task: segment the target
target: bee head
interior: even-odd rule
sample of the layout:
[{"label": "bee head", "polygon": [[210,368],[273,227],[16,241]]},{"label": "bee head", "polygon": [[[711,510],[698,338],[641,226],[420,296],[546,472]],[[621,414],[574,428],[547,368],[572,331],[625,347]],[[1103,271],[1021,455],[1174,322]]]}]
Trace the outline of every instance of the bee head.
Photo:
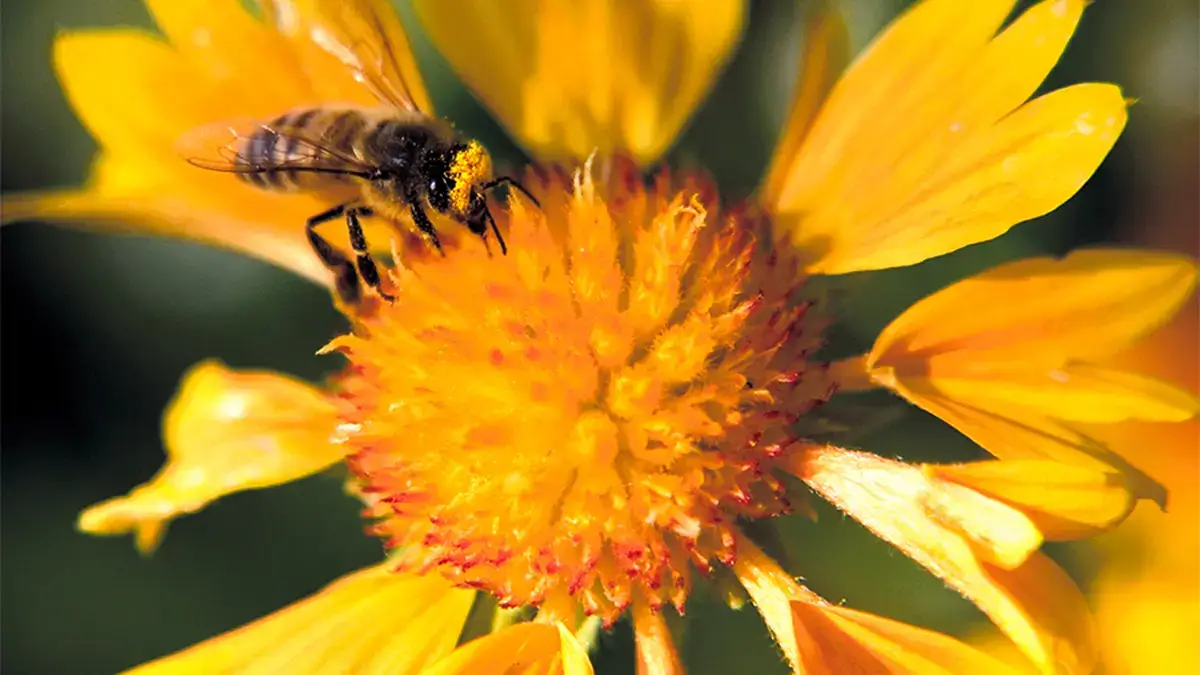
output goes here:
[{"label": "bee head", "polygon": [[460,218],[468,218],[477,210],[482,202],[481,189],[491,179],[493,170],[490,156],[478,141],[472,140],[455,148],[450,159],[447,175],[448,181],[448,209],[449,213]]}]

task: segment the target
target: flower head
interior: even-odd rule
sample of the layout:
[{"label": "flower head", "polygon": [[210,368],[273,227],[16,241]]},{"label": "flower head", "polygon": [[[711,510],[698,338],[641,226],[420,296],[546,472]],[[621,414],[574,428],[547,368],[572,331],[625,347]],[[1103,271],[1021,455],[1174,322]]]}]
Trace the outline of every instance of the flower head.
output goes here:
[{"label": "flower head", "polygon": [[[1082,1],[1039,2],[1002,30],[1013,3],[924,0],[898,20],[840,77],[842,33],[835,11],[813,3],[800,89],[762,190],[744,203],[724,199],[698,174],[667,170],[642,178],[682,127],[739,36],[744,8],[740,2],[542,3],[501,13],[492,3],[418,2],[422,23],[459,72],[539,163],[524,172],[527,191],[492,207],[511,250],[502,256],[465,237],[441,259],[395,247],[380,284],[387,294],[344,308],[352,328],[321,351],[344,356],[346,367],[323,388],[207,366],[190,375],[168,415],[169,466],[147,485],[85,512],[79,526],[95,534],[137,531],[143,549],[158,543],[167,521],[231,492],[277,484],[344,460],[371,530],[390,550],[388,563],[350,576],[295,607],[145,668],[225,664],[234,669],[284,664],[305,646],[318,648],[290,668],[465,672],[482,667],[551,667],[586,673],[589,632],[630,612],[641,669],[676,673],[681,665],[661,612],[668,604],[683,612],[691,588],[713,572],[738,580],[796,671],[1003,672],[1007,667],[943,635],[830,604],[800,584],[748,536],[742,523],[780,516],[819,494],[976,603],[1042,671],[1086,672],[1095,661],[1096,634],[1076,586],[1038,548],[1045,539],[1074,539],[1115,525],[1140,497],[1161,499],[1161,488],[1075,425],[1138,418],[1179,420],[1196,414],[1195,396],[1147,378],[1087,364],[1156,326],[1193,291],[1197,271],[1188,259],[1127,252],[1080,252],[1064,259],[1015,262],[942,290],[897,318],[867,354],[830,364],[820,354],[837,309],[809,287],[809,277],[912,264],[995,236],[1064,202],[1091,175],[1125,125],[1125,102],[1114,85],[1078,85],[1028,101],[1060,54],[1082,14]],[[403,29],[383,0],[264,2],[262,22],[233,5],[149,0],[172,44],[140,36],[65,37],[57,50],[64,85],[105,149],[92,187],[80,193],[17,197],[5,215],[120,217],[250,252],[328,284],[333,280],[308,249],[303,219],[329,208],[316,194],[272,195],[218,175],[184,183],[184,164],[165,162],[165,144],[190,125],[236,114],[273,115],[310,98],[375,102],[370,91],[402,88],[430,111]],[[816,410],[839,391],[884,387],[943,418],[1000,459],[974,463],[913,465],[832,444],[804,431]],[[105,123],[105,96],[88,79],[92,58],[123,59],[131,99],[159,115],[157,136],[126,137]],[[475,588],[504,608],[535,608],[537,621],[502,627],[514,615],[498,612],[495,633],[457,646],[445,636],[465,623],[471,592]],[[236,67],[248,48],[279,74],[269,91]],[[204,85],[177,100],[148,85],[185,71]],[[370,242],[402,241],[410,223],[375,221]],[[410,594],[429,611],[390,614],[394,600]],[[363,246],[330,232],[339,255],[361,254]],[[1069,306],[1074,322],[1051,321]]]}]

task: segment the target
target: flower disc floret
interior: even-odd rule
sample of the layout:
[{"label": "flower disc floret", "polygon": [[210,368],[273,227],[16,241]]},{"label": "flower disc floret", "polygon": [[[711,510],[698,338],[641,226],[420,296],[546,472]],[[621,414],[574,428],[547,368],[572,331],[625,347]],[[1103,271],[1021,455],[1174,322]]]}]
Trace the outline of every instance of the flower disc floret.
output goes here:
[{"label": "flower disc floret", "polygon": [[747,209],[723,210],[704,180],[662,174],[647,183],[627,163],[616,161],[594,171],[530,170],[526,182],[541,207],[513,196],[502,223],[511,245],[508,256],[491,256],[482,245],[464,245],[446,261],[416,261],[391,273],[399,299],[361,317],[354,332],[330,343],[351,362],[339,385],[343,396],[354,404],[342,427],[366,512],[405,570],[441,572],[457,583],[491,592],[505,605],[539,604],[552,596],[573,596],[586,611],[613,621],[638,593],[653,606],[685,604],[692,570],[735,559],[735,519],[769,517],[789,510],[781,469],[797,441],[788,428],[832,392],[828,370],[807,358],[821,343],[822,322],[795,263],[764,247],[767,222]]}]

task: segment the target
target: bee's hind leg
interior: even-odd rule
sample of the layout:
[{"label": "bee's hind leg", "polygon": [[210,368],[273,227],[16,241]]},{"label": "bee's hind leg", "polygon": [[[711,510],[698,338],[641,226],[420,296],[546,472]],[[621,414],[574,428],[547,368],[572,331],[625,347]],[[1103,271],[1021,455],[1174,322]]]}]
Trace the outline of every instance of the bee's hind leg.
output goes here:
[{"label": "bee's hind leg", "polygon": [[306,233],[311,246],[324,265],[335,273],[335,287],[340,298],[348,305],[357,305],[361,299],[361,295],[358,274],[353,263],[314,230],[317,226],[343,216],[347,211],[347,206],[343,204],[311,217],[306,224]]},{"label": "bee's hind leg", "polygon": [[367,242],[359,219],[359,215],[368,217],[374,214],[369,207],[356,207],[345,210],[350,241],[357,257],[357,268],[364,281],[386,300],[393,302],[396,298],[383,290],[378,268],[370,254]]}]

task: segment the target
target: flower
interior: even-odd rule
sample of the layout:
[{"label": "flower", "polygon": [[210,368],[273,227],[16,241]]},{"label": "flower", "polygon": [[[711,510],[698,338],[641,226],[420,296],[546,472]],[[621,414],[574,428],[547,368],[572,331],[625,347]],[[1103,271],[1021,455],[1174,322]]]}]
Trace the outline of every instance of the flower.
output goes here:
[{"label": "flower", "polygon": [[[642,180],[682,128],[740,36],[744,7],[740,2],[544,3],[499,12],[492,3],[418,2],[422,24],[457,70],[538,164],[523,173],[530,198],[515,195],[494,213],[511,251],[491,256],[481,242],[459,239],[443,260],[397,244],[382,283],[395,304],[373,296],[344,310],[352,328],[321,351],[344,356],[346,369],[322,386],[205,363],[187,376],[165,419],[168,463],[154,480],[81,514],[80,528],[100,535],[134,531],[144,551],[159,543],[167,522],[234,491],[275,485],[344,461],[372,532],[384,540],[390,558],[268,618],[145,666],[143,670],[362,670],[458,672],[529,667],[589,672],[585,649],[600,624],[632,615],[640,671],[681,672],[664,608],[684,611],[693,585],[712,575],[739,581],[795,671],[1008,672],[1011,668],[946,636],[829,603],[800,584],[747,534],[741,523],[786,514],[819,494],[971,599],[1042,672],[1088,672],[1096,660],[1097,638],[1085,601],[1070,579],[1038,550],[1043,540],[1079,538],[1116,525],[1139,498],[1163,499],[1160,487],[1079,428],[1080,423],[1190,419],[1196,397],[1153,379],[1095,365],[1174,313],[1196,285],[1195,263],[1184,257],[1124,250],[1091,250],[1004,265],[943,289],[896,318],[867,354],[830,364],[819,353],[838,308],[807,283],[813,277],[913,264],[998,235],[1063,203],[1088,179],[1123,129],[1126,103],[1115,86],[1083,83],[1029,100],[1061,54],[1083,12],[1083,2],[1045,0],[1001,29],[1014,3],[924,0],[895,21],[839,78],[844,41],[836,12],[819,2],[812,7],[797,97],[761,190],[744,204],[721,199],[701,175],[664,169]],[[269,118],[310,101],[376,102],[352,68],[364,46],[388,49],[415,100],[430,108],[402,27],[383,0],[274,0],[255,19],[236,3],[147,1],[168,42],[127,31],[65,35],[55,57],[69,97],[102,146],[91,186],[83,190],[8,198],[4,217],[98,218],[236,248],[328,285],[330,276],[309,249],[300,222],[330,206],[311,194],[274,195],[185,165],[170,148],[196,124],[233,117]],[[818,439],[802,430],[838,392],[883,387],[948,421],[999,459],[973,463],[912,465]],[[492,634],[455,645],[476,594],[511,609],[536,608],[533,623],[499,611]],[[391,241],[393,227],[375,222],[370,242]],[[95,73],[116,71],[130,79],[98,87]]]}]

